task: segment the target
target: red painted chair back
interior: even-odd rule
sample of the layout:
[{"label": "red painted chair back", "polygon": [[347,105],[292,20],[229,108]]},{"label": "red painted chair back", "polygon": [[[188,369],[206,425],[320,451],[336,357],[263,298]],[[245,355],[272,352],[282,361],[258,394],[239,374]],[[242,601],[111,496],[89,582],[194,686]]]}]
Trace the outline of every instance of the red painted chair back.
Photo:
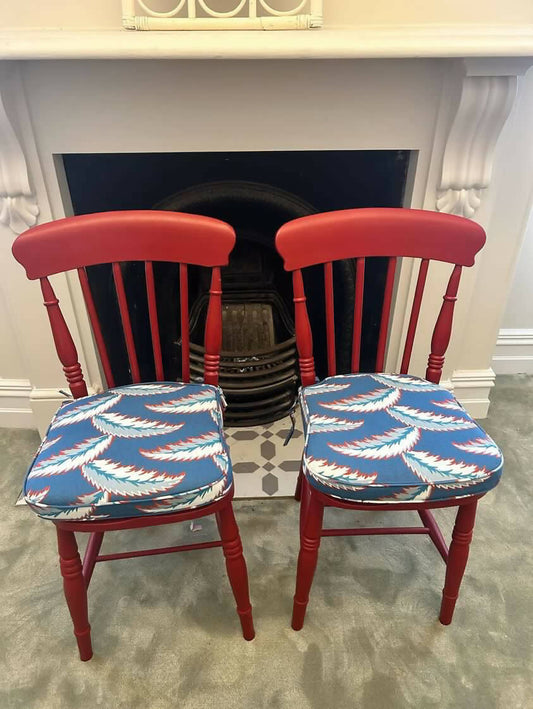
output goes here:
[{"label": "red painted chair back", "polygon": [[56,349],[74,399],[87,395],[87,389],[73,340],[48,277],[61,272],[77,270],[108,388],[115,385],[109,357],[88,279],[86,267],[104,263],[112,264],[112,271],[131,375],[132,383],[140,383],[141,377],[121,266],[123,262],[143,261],[145,265],[146,288],[153,355],[157,381],[164,380],[153,267],[153,262],[179,263],[180,283],[179,317],[181,324],[182,354],[182,380],[190,381],[189,349],[188,264],[212,268],[205,334],[204,382],[217,385],[222,332],[221,287],[220,267],[226,265],[235,242],[235,233],[231,226],[214,218],[171,212],[149,210],[100,213],[63,219],[31,228],[16,239],[13,245],[13,255],[24,267],[29,279],[39,279],[51,326]]},{"label": "red painted chair back", "polygon": [[388,333],[396,266],[398,257],[420,258],[420,263],[400,371],[404,375],[408,371],[430,259],[454,264],[433,333],[425,378],[437,384],[441,377],[445,353],[450,339],[454,306],[456,300],[462,267],[474,265],[475,256],[485,243],[485,233],[478,224],[460,217],[419,210],[374,208],[338,211],[308,216],[286,223],[277,233],[276,246],[284,261],[285,269],[293,272],[296,332],[302,385],[310,385],[316,381],[311,328],[307,310],[302,269],[323,263],[324,270],[328,375],[336,374],[333,269],[333,262],[342,259],[355,259],[355,298],[351,368],[352,372],[359,372],[362,329],[365,259],[371,257],[388,257],[388,264],[379,331],[375,371],[383,371]]}]

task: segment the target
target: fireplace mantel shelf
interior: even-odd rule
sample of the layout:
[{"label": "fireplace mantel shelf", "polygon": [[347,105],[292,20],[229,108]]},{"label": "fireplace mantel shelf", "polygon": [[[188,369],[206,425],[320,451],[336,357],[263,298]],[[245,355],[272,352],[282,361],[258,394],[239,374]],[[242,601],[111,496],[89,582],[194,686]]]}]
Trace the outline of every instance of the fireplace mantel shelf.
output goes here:
[{"label": "fireplace mantel shelf", "polygon": [[483,26],[411,25],[389,27],[381,26],[303,31],[256,32],[246,31],[151,32],[129,31],[120,29],[98,30],[54,30],[28,29],[4,30],[0,32],[0,60],[107,59],[279,59],[406,58],[503,57],[533,57],[533,25]]}]

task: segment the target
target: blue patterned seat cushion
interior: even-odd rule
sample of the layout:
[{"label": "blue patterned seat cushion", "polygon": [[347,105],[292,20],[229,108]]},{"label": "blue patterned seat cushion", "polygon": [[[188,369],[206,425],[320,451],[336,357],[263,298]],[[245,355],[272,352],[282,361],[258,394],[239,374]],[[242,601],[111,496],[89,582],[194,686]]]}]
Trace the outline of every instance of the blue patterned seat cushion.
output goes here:
[{"label": "blue patterned seat cushion", "polygon": [[39,516],[53,519],[90,520],[150,515],[190,509],[215,501],[228,491],[232,483],[231,464],[222,429],[222,395],[220,389],[211,385],[162,382],[117,387],[100,394],[65,403],[55,416],[25,479],[24,498]]},{"label": "blue patterned seat cushion", "polygon": [[468,414],[447,389],[409,375],[360,374],[330,377],[317,384],[300,389],[300,398],[306,434],[303,467],[309,481],[318,490],[340,498],[364,502],[413,502],[454,498],[483,493],[497,485],[502,472],[503,458],[498,447]]}]

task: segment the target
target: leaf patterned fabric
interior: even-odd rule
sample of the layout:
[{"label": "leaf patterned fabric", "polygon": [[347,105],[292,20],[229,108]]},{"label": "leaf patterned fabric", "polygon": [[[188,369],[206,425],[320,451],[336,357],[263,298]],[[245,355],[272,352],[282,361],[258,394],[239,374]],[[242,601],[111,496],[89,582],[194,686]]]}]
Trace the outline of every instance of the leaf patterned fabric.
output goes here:
[{"label": "leaf patterned fabric", "polygon": [[300,389],[300,399],[306,436],[303,460],[303,468],[310,483],[320,491],[344,499],[363,502],[393,502],[402,503],[454,498],[483,493],[494,487],[500,479],[503,463],[502,453],[494,442],[469,415],[447,389],[419,378],[407,375],[355,374],[330,377],[317,384]]},{"label": "leaf patterned fabric", "polygon": [[41,517],[58,520],[91,520],[129,517],[179,511],[202,506],[223,497],[233,484],[231,464],[222,429],[223,400],[221,390],[208,384],[164,383],[120,386],[104,393],[65,403],[55,416],[26,476],[24,494],[27,504]]}]

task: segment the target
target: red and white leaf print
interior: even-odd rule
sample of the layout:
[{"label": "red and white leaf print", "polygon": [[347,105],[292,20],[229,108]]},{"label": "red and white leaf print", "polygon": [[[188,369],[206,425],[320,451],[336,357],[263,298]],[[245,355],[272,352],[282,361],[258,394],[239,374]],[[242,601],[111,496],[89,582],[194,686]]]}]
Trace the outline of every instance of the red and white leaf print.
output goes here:
[{"label": "red and white leaf print", "polygon": [[459,404],[456,399],[447,399],[443,400],[433,400],[431,403],[441,408],[450,410],[454,410],[464,412],[464,408]]},{"label": "red and white leaf print", "polygon": [[186,475],[182,472],[177,475],[170,475],[160,471],[148,470],[130,465],[124,465],[108,459],[100,459],[87,464],[82,467],[82,473],[86,480],[96,488],[117,495],[128,497],[140,497],[166,491],[180,483]]},{"label": "red and white leaf print", "polygon": [[364,473],[346,466],[342,466],[327,460],[310,457],[304,459],[305,470],[313,477],[317,479],[325,478],[329,480],[333,479],[338,482],[346,481],[352,482],[364,486],[372,484],[377,477],[377,473]]},{"label": "red and white leaf print", "polygon": [[149,504],[135,506],[141,513],[155,514],[167,513],[187,509],[192,509],[207,504],[216,500],[221,497],[227,488],[227,478],[225,477],[212,485],[206,486],[177,497],[156,500]]},{"label": "red and white leaf print", "polygon": [[406,375],[382,374],[372,374],[372,378],[380,383],[389,387],[398,388],[405,391],[425,392],[430,391],[436,391],[442,389],[442,386],[431,383],[431,382]]},{"label": "red and white leaf print", "polygon": [[421,433],[419,428],[405,427],[392,429],[382,434],[375,435],[364,439],[352,441],[340,444],[327,444],[331,449],[344,455],[369,459],[385,459],[394,457],[412,449],[420,439]]},{"label": "red and white leaf print", "polygon": [[59,475],[79,468],[84,464],[89,462],[99,457],[111,444],[113,440],[113,436],[97,436],[99,437],[88,438],[69,449],[63,450],[49,458],[42,459],[32,468],[27,477],[29,479],[44,476]]},{"label": "red and white leaf print", "polygon": [[489,472],[484,468],[480,468],[473,464],[469,464],[449,458],[444,458],[426,451],[409,451],[402,455],[404,461],[415,475],[425,482],[432,484],[439,484],[461,482],[467,482],[471,483],[486,478]]},{"label": "red and white leaf print", "polygon": [[211,432],[202,435],[193,437],[151,450],[140,450],[141,455],[155,460],[168,461],[190,461],[203,459],[225,454],[225,450],[219,432]]},{"label": "red and white leaf print", "polygon": [[378,502],[382,501],[391,502],[419,502],[424,501],[430,498],[433,490],[433,486],[429,485],[424,487],[418,486],[408,486],[404,487],[392,494],[381,496],[369,502]]},{"label": "red and white leaf print", "polygon": [[[90,402],[88,402],[74,406],[70,405],[61,409],[51,426],[51,430],[64,426],[66,426],[90,419],[94,416],[102,413],[108,410],[121,401],[123,395],[115,394],[116,395],[101,397],[92,397]],[[64,411],[66,407],[68,410]]]},{"label": "red and white leaf print", "polygon": [[187,384],[170,384],[148,383],[146,384],[141,384],[127,385],[123,387],[117,387],[107,391],[111,392],[128,396],[147,396],[165,394],[172,394],[187,387]]},{"label": "red and white leaf print", "polygon": [[49,486],[39,490],[35,490],[29,491],[24,495],[24,499],[28,504],[32,504],[39,503],[44,499],[45,499],[50,490]]},{"label": "red and white leaf print", "polygon": [[156,413],[175,414],[188,414],[215,411],[220,407],[213,389],[204,389],[180,398],[156,404],[147,404],[146,408]]},{"label": "red and white leaf print", "polygon": [[86,521],[110,518],[110,514],[95,514],[98,506],[91,506],[55,507],[50,506],[40,507],[36,505],[33,510],[41,517],[48,519],[58,519],[74,521]]},{"label": "red and white leaf print", "polygon": [[388,409],[388,414],[394,418],[407,426],[414,426],[424,430],[443,431],[458,430],[471,428],[475,428],[477,425],[472,419],[440,414],[429,411],[423,411],[419,409],[408,406],[394,406]]},{"label": "red and white leaf print", "polygon": [[115,412],[96,415],[93,417],[92,422],[95,428],[102,432],[121,438],[131,438],[150,437],[156,435],[163,435],[175,432],[182,428],[184,423],[171,424],[160,421],[143,419],[138,417],[133,417]]},{"label": "red and white leaf print", "polygon": [[309,428],[310,432],[315,433],[333,432],[355,430],[363,425],[364,421],[352,421],[345,419],[315,414],[311,414],[309,418]]},{"label": "red and white leaf print", "polygon": [[62,436],[57,436],[57,437],[50,439],[45,439],[42,443],[39,449],[39,453],[41,453],[47,450],[53,446],[58,442],[61,440]]},{"label": "red and white leaf print", "polygon": [[302,394],[305,396],[311,396],[330,393],[345,390],[352,385],[349,383],[342,384],[336,383],[321,383],[317,384],[311,385],[302,389]]},{"label": "red and white leaf print", "polygon": [[379,388],[370,392],[330,402],[319,402],[319,406],[342,412],[370,413],[384,410],[398,402],[401,396],[400,390],[395,388]]},{"label": "red and white leaf print", "polygon": [[486,437],[486,438],[481,437],[462,443],[452,443],[456,448],[474,455],[487,455],[502,458],[502,453],[496,444],[490,438]]}]

